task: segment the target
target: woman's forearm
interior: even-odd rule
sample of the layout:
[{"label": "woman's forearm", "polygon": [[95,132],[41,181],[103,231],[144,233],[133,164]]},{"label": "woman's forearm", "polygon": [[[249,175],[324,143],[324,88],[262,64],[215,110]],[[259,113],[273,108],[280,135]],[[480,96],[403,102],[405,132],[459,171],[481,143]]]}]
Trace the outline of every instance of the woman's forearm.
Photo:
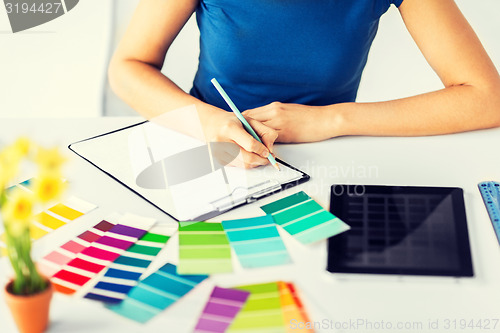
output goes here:
[{"label": "woman's forearm", "polygon": [[343,135],[401,136],[419,136],[445,134],[500,126],[500,85],[486,88],[480,88],[468,85],[450,87],[437,91],[415,96],[391,101],[370,103],[351,103],[339,104],[326,107],[330,121],[328,128],[332,136]]},{"label": "woman's forearm", "polygon": [[[186,93],[167,77],[161,73],[159,69],[152,65],[135,60],[117,60],[112,62],[109,68],[109,80],[112,88],[116,94],[140,114],[147,119],[155,121],[163,126],[168,127],[201,140],[212,140],[215,135],[214,131],[217,114],[226,112],[207,104]],[[171,111],[183,108],[193,105],[197,108],[188,111],[184,109],[182,113],[176,112],[165,117],[160,116]]]},{"label": "woman's forearm", "polygon": [[109,69],[109,78],[110,84],[114,92],[135,110],[148,119],[158,116],[166,112],[190,105],[194,104],[198,108],[203,110],[211,108],[211,107],[185,92],[167,77],[160,72],[160,70],[152,65],[136,60],[130,60],[120,59],[111,61]]}]

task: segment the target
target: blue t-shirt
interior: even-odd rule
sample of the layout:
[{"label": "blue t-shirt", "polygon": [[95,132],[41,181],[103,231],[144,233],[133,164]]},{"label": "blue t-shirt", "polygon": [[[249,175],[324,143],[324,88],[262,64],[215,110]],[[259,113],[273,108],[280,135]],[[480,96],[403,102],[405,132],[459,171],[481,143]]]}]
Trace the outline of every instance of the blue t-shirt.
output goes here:
[{"label": "blue t-shirt", "polygon": [[355,101],[360,79],[373,40],[376,34],[380,17],[393,4],[399,7],[403,0],[200,0],[196,13],[200,36],[200,50],[199,65],[191,93],[203,101],[223,109],[230,110],[209,80],[215,77],[241,111],[265,105],[275,101],[311,105],[324,105]]}]

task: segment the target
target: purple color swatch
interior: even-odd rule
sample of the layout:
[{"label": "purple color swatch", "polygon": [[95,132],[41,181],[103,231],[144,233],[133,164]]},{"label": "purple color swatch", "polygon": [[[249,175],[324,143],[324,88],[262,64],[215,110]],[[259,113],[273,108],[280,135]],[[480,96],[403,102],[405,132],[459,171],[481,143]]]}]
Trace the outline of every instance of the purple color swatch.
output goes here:
[{"label": "purple color swatch", "polygon": [[194,330],[194,332],[206,332],[221,333],[225,332],[245,303],[250,293],[245,291],[239,290],[214,287],[209,299],[204,309]]},{"label": "purple color swatch", "polygon": [[119,249],[126,250],[131,247],[134,243],[132,242],[118,239],[107,236],[104,236],[95,242],[97,243],[114,247]]},{"label": "purple color swatch", "polygon": [[114,226],[110,232],[123,235],[132,237],[139,238],[143,236],[145,232],[145,230],[140,229],[124,225],[118,224],[119,225]]}]

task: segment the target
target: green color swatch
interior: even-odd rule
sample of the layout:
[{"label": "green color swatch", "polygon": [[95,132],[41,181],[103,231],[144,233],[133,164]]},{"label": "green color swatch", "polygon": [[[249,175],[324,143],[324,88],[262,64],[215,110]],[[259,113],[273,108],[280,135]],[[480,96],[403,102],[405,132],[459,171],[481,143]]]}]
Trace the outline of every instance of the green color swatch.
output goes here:
[{"label": "green color swatch", "polygon": [[281,226],[294,237],[302,243],[307,244],[322,240],[339,234],[350,229],[350,227],[333,214],[323,208],[305,193],[302,191],[261,207],[264,212],[272,216],[276,224]]},{"label": "green color swatch", "polygon": [[251,293],[244,306],[240,311],[226,332],[231,333],[255,332],[278,333],[285,333],[286,331],[284,324],[284,320],[281,305],[279,288],[276,281],[271,283],[260,284],[237,287],[233,289],[237,289],[247,291]]},{"label": "green color swatch", "polygon": [[177,270],[179,274],[207,274],[232,272],[231,249],[228,239],[221,224],[217,223],[197,222],[198,223],[186,222],[180,222],[179,229],[179,263]]}]

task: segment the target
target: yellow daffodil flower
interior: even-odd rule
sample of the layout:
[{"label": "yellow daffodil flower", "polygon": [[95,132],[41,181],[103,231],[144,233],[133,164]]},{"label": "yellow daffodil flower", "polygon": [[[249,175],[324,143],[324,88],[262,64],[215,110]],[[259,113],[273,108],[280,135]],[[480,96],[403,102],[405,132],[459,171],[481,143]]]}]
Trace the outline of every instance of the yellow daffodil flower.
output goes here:
[{"label": "yellow daffodil flower", "polygon": [[32,145],[31,141],[26,137],[20,137],[15,141],[13,145],[13,149],[21,156],[27,156],[29,152]]},{"label": "yellow daffodil flower", "polygon": [[42,173],[34,180],[33,189],[36,198],[43,202],[47,202],[52,200],[57,199],[61,196],[65,188],[65,184],[59,173],[55,172],[49,173]]},{"label": "yellow daffodil flower", "polygon": [[14,146],[9,146],[0,152],[0,185],[4,186],[10,181],[17,175],[21,158],[22,157],[16,149],[12,148]]},{"label": "yellow daffodil flower", "polygon": [[5,224],[8,225],[12,223],[28,223],[32,217],[32,212],[34,204],[34,198],[32,194],[26,191],[19,189],[15,189],[3,205],[1,210],[3,219]]},{"label": "yellow daffodil flower", "polygon": [[[38,148],[27,138],[20,138],[15,143],[0,151],[0,212],[5,228],[5,234],[9,258],[16,275],[13,286],[13,293],[21,295],[38,293],[46,288],[46,281],[40,276],[30,255],[31,242],[30,237],[30,226],[33,219],[33,212],[35,203],[46,202],[58,198],[63,192],[65,185],[60,173],[61,166],[66,159],[59,153],[57,148],[50,149]],[[7,196],[4,190],[17,175],[20,168],[20,164],[24,159],[38,164],[40,175],[33,180],[31,188],[34,192],[22,190],[19,186],[9,191]]]},{"label": "yellow daffodil flower", "polygon": [[46,149],[41,146],[38,150],[35,161],[39,166],[42,172],[59,172],[62,165],[66,160],[64,156],[60,154],[59,149],[55,148]]}]

